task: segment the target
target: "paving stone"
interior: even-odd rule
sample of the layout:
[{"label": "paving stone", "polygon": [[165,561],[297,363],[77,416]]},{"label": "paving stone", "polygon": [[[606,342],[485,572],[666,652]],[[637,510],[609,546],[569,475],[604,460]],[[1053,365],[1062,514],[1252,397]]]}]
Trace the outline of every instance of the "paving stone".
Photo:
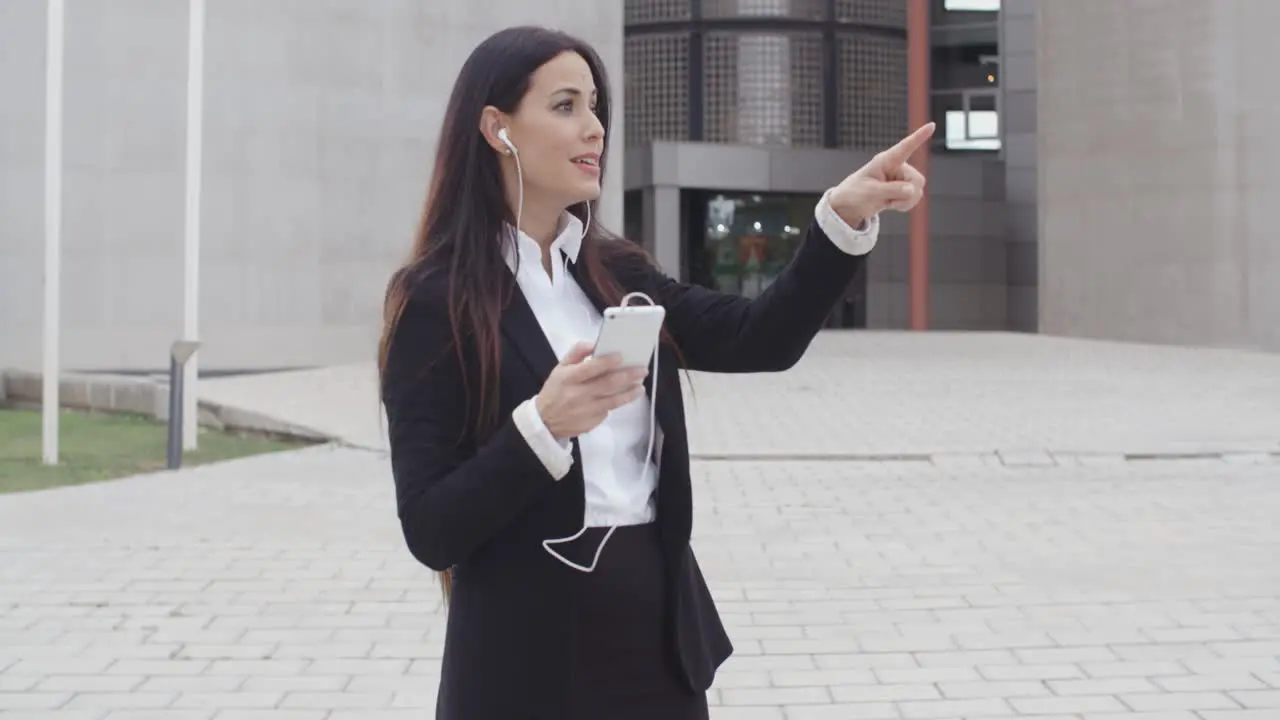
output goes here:
[{"label": "paving stone", "polygon": [[[1212,356],[1232,369],[1199,375],[1203,354],[999,338],[993,347],[955,338],[936,345],[890,336],[824,338],[791,375],[767,378],[696,378],[695,442],[727,459],[694,462],[695,548],[737,649],[708,695],[714,720],[990,719],[1027,715],[1049,720],[1251,720],[1280,714],[1280,525],[1280,475],[1248,444],[1257,428],[1277,427],[1267,406],[1211,408],[1203,398],[1280,396],[1275,360],[1228,354]],[[388,460],[381,451],[327,446],[166,473],[0,498],[0,717],[7,720],[164,718],[168,720],[393,720],[431,716],[439,676],[444,620],[434,576],[408,556],[397,520]],[[1116,368],[1098,398],[1043,381],[1068,346],[1083,368]],[[1197,451],[1230,448],[1232,458],[1123,461],[1125,449]],[[321,401],[357,428],[362,421],[337,391]],[[1026,449],[1032,462],[997,462],[1000,449]],[[839,460],[832,452],[900,457],[893,461]],[[936,462],[900,458],[928,448],[939,452]],[[306,376],[313,381],[344,376],[333,369]],[[1197,393],[1170,391],[1201,378]],[[785,415],[795,426],[759,421]],[[892,363],[914,357],[910,373]],[[946,384],[956,394],[931,396]]]}]

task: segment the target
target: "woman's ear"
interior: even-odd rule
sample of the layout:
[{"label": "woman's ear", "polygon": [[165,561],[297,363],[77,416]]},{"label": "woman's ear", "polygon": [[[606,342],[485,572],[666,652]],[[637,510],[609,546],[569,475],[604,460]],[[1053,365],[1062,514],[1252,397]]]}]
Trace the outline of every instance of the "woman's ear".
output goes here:
[{"label": "woman's ear", "polygon": [[499,130],[506,126],[506,119],[503,113],[493,106],[486,106],[482,111],[479,129],[486,141],[493,150],[500,154],[509,154],[509,150],[506,145],[498,136]]}]

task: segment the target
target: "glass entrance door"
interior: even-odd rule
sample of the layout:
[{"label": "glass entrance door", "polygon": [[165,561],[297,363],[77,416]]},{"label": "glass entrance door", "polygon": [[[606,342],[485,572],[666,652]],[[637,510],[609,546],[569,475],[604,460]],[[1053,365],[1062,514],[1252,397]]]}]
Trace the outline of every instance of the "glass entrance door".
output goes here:
[{"label": "glass entrance door", "polygon": [[[754,298],[759,296],[776,278],[793,257],[809,224],[813,221],[813,213],[820,196],[707,191],[686,191],[684,199],[686,227],[686,260],[691,281],[710,288]],[[846,297],[834,307],[827,327],[857,328],[865,327],[865,272],[851,280]]]}]

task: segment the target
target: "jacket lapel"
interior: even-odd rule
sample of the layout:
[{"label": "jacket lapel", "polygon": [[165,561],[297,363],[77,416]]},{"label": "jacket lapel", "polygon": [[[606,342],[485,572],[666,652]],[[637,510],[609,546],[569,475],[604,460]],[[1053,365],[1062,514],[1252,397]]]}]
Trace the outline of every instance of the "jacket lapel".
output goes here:
[{"label": "jacket lapel", "polygon": [[559,361],[548,341],[524,295],[516,284],[511,297],[501,316],[500,325],[503,333],[517,350],[541,385]]},{"label": "jacket lapel", "polygon": [[593,285],[588,280],[585,273],[577,262],[569,260],[567,266],[570,274],[576,283],[598,311],[602,312],[608,306],[604,299],[598,295]]}]

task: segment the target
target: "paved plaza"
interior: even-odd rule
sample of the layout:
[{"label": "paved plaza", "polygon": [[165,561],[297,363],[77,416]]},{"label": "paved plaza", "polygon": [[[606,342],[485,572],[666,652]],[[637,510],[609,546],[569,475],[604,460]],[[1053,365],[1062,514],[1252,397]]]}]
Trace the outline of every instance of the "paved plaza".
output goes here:
[{"label": "paved plaza", "polygon": [[[834,457],[847,459],[986,453],[1032,461],[1035,453],[1061,456],[1174,455],[1228,452],[1280,452],[1280,355],[1091,341],[1008,333],[824,332],[793,371],[745,376],[695,374],[685,391],[692,451],[698,456]],[[371,363],[285,373],[224,378],[201,384],[204,398],[286,420],[359,447],[386,448],[377,401],[376,370]]]},{"label": "paved plaza", "polygon": [[[1280,389],[1280,357],[1003,336],[825,335],[795,371],[775,377],[695,377],[690,408],[695,447],[695,546],[737,649],[710,692],[714,720],[980,720],[1028,716],[1044,720],[1274,720],[1280,717]],[[385,452],[377,447],[376,399],[359,395],[363,366],[227,382],[222,400],[256,381],[275,389],[277,414],[332,430],[347,443],[105,483],[0,498],[0,720],[355,720],[431,718],[443,630],[437,585],[402,546]],[[292,396],[304,376],[309,392]]]}]

